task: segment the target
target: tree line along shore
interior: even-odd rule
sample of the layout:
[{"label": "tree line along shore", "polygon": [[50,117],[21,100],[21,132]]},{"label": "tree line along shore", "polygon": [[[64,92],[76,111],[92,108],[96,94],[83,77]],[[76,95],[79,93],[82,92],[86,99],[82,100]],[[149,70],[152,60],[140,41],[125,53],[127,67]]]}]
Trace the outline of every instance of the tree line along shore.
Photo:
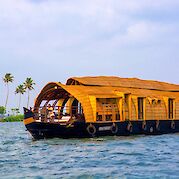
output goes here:
[{"label": "tree line along shore", "polygon": [[20,114],[21,104],[21,97],[26,93],[28,94],[27,101],[27,108],[29,107],[30,95],[30,91],[34,89],[34,86],[35,84],[32,78],[30,77],[26,78],[24,82],[22,84],[18,85],[14,91],[14,94],[19,96],[18,106],[16,106],[7,111],[8,107],[9,94],[10,90],[10,84],[14,82],[14,76],[10,73],[6,73],[2,79],[6,87],[6,91],[7,93],[5,103],[4,105],[0,104],[0,122],[7,122],[22,121],[24,117],[23,114]]}]

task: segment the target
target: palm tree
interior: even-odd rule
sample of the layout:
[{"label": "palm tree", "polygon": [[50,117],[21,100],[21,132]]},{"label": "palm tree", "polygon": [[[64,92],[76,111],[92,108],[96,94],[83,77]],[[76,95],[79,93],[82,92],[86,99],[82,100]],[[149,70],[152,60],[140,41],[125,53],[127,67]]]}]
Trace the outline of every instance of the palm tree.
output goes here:
[{"label": "palm tree", "polygon": [[19,94],[19,102],[18,109],[20,109],[21,101],[21,95],[23,95],[26,91],[24,85],[20,84],[22,85],[17,86],[16,91],[15,89],[15,94]]},{"label": "palm tree", "polygon": [[11,73],[6,73],[3,79],[4,82],[7,87],[7,93],[5,105],[5,109],[7,106],[9,94],[9,83],[12,83],[14,80],[14,75],[13,77]]},{"label": "palm tree", "polygon": [[27,88],[28,96],[27,107],[28,109],[30,97],[30,91],[34,89],[33,85],[35,85],[35,84],[32,79],[33,78],[26,78],[25,82],[23,83],[24,85],[25,91]]}]

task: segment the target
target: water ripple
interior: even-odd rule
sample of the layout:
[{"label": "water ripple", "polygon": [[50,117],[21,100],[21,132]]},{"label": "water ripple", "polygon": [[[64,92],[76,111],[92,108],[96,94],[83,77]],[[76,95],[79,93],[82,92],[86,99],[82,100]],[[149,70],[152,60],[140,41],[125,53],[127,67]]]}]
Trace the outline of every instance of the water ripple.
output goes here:
[{"label": "water ripple", "polygon": [[48,178],[64,178],[81,179],[85,178],[89,179],[108,178],[142,178],[179,178],[179,134],[155,136],[142,136],[120,137],[109,137],[89,139],[56,139],[34,141],[25,129],[22,123],[0,123],[0,178],[33,178],[37,179]]}]

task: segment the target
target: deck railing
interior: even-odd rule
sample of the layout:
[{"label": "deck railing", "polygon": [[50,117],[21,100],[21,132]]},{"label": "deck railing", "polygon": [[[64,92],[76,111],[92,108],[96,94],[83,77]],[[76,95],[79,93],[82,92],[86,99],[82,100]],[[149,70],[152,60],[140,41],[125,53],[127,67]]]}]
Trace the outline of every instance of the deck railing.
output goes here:
[{"label": "deck railing", "polygon": [[34,113],[34,119],[37,121],[50,122],[48,121],[59,122],[66,122],[72,119],[80,120],[84,120],[84,115],[81,109],[79,109],[79,106],[67,107],[69,106],[62,106],[48,107],[44,106],[42,107],[36,107],[32,109]]}]

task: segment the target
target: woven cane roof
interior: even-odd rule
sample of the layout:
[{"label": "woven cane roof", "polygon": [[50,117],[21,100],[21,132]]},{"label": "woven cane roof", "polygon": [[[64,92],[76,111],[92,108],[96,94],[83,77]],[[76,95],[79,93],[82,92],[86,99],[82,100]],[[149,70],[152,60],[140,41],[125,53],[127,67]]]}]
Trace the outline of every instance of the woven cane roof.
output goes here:
[{"label": "woven cane roof", "polygon": [[96,77],[73,77],[67,80],[67,85],[75,85],[94,86],[104,86],[119,87],[130,88],[147,89],[152,90],[171,91],[178,91],[179,93],[179,85],[163,82],[151,80],[144,80],[136,78],[123,78],[111,76],[98,76]]}]

